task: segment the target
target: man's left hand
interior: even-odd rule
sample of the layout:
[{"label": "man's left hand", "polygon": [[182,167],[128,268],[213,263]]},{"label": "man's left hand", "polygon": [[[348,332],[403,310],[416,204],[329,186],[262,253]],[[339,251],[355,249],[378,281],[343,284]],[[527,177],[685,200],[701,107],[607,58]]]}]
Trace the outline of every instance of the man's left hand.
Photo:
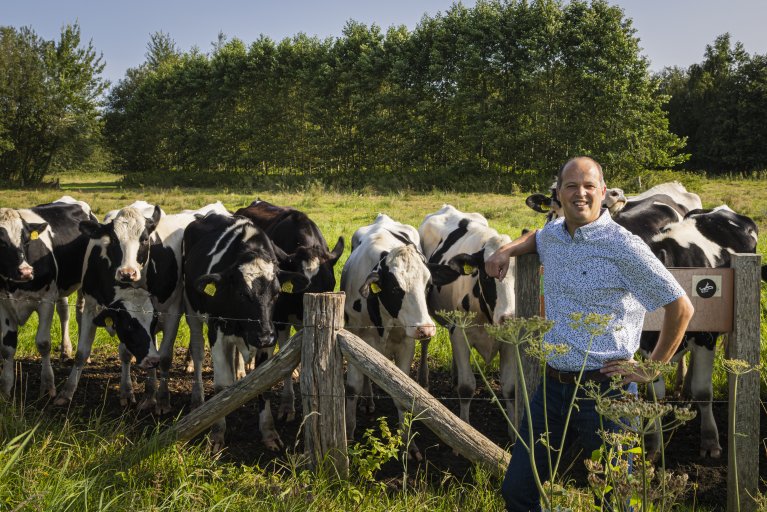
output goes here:
[{"label": "man's left hand", "polygon": [[653,370],[643,367],[640,362],[633,359],[616,360],[607,362],[600,370],[602,374],[606,374],[610,379],[614,376],[618,376],[622,377],[622,384],[625,385],[631,382],[644,383],[652,382],[659,374],[658,370]]}]

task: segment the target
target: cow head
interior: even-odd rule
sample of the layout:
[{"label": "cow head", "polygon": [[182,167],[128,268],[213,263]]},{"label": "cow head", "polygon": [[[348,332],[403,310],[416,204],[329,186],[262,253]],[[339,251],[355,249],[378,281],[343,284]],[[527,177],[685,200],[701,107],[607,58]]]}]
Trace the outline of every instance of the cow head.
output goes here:
[{"label": "cow head", "polygon": [[270,242],[262,237],[265,247],[254,248],[241,254],[234,264],[220,271],[200,276],[194,282],[194,286],[204,299],[206,312],[212,317],[218,317],[217,324],[224,334],[242,338],[252,353],[255,349],[273,346],[275,341],[272,317],[275,303],[280,292],[295,293],[303,291],[309,284],[308,279],[300,273],[280,270]]},{"label": "cow head", "polygon": [[465,253],[454,256],[448,262],[449,267],[464,276],[469,276],[475,280],[471,291],[473,298],[479,302],[480,308],[488,321],[496,325],[504,323],[515,316],[514,259],[511,260],[507,278],[501,281],[491,277],[486,272],[484,263],[493,253],[510,240],[509,236],[495,236],[488,239],[480,251],[472,254]]},{"label": "cow head", "polygon": [[436,327],[429,316],[426,300],[428,288],[432,285],[443,286],[457,279],[460,274],[446,265],[426,263],[422,254],[413,243],[393,248],[390,252],[382,252],[380,262],[367,277],[359,291],[363,298],[368,300],[368,310],[376,308],[379,302],[391,317],[404,327],[406,335],[416,339],[430,338],[436,334]]},{"label": "cow head", "polygon": [[154,309],[148,294],[143,301],[132,298],[129,307],[121,300],[116,301],[105,308],[94,318],[94,325],[105,328],[112,336],[116,335],[134,357],[138,366],[146,370],[156,368],[160,359],[152,334],[156,320],[154,316]]},{"label": "cow head", "polygon": [[34,271],[32,266],[29,262],[28,250],[31,244],[38,243],[43,243],[39,238],[48,227],[48,223],[27,223],[16,210],[8,208],[0,208],[0,277],[4,280],[19,283],[28,282],[34,280]]},{"label": "cow head", "polygon": [[275,250],[282,269],[302,274],[309,282],[309,286],[303,291],[320,293],[334,290],[336,282],[335,278],[334,267],[344,250],[344,238],[340,236],[335,246],[329,253],[325,247],[298,247],[292,255],[284,255],[275,244]]},{"label": "cow head", "polygon": [[84,221],[80,223],[80,231],[92,239],[99,240],[103,257],[109,261],[109,266],[115,270],[114,278],[117,282],[137,285],[146,275],[142,272],[149,259],[150,236],[155,229],[162,213],[159,206],[155,206],[152,217],[145,217],[134,207],[127,207],[119,210],[113,220],[104,224],[100,224],[94,221]]}]

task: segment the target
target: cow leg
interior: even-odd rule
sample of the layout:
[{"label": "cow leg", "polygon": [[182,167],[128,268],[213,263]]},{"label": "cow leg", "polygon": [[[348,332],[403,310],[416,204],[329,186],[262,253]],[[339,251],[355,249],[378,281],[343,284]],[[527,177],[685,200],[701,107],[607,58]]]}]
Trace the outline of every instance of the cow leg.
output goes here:
[{"label": "cow leg", "polygon": [[683,355],[680,359],[677,364],[677,368],[674,386],[674,396],[677,398],[682,398],[690,395],[685,395],[685,388],[687,377],[688,372],[688,368],[686,359]]},{"label": "cow leg", "polygon": [[698,403],[701,421],[701,441],[700,454],[704,458],[708,452],[712,458],[720,458],[722,449],[719,443],[718,430],[713,413],[712,405],[713,389],[712,376],[713,370],[714,350],[699,345],[693,342],[691,349],[691,365],[694,369],[691,388],[693,400]]},{"label": "cow leg", "polygon": [[[197,314],[190,314],[185,317],[190,330],[189,353],[192,359],[194,372],[190,403],[191,408],[198,408],[204,401],[204,392],[202,376],[202,366],[204,355],[204,343],[202,319]],[[188,304],[187,305],[187,311],[193,311]]]},{"label": "cow leg", "polygon": [[171,412],[170,399],[170,395],[168,386],[170,369],[173,361],[175,341],[177,337],[180,321],[180,305],[177,310],[173,309],[166,315],[165,322],[163,326],[163,339],[159,349],[159,354],[160,358],[159,365],[159,389],[157,397],[155,413],[159,415],[167,414]]},{"label": "cow leg", "polygon": [[238,380],[244,378],[249,368],[252,370],[250,362],[246,363],[242,355],[239,351],[233,351],[231,355],[232,357],[232,363],[234,371],[234,376],[235,380]]},{"label": "cow leg", "polygon": [[54,303],[47,301],[43,301],[38,308],[38,327],[35,340],[37,348],[41,356],[41,373],[40,394],[41,398],[47,395],[53,398],[56,396],[56,390],[53,370],[51,364],[51,338],[50,334],[54,311]]},{"label": "cow leg", "polygon": [[144,411],[148,410],[157,411],[157,389],[158,385],[157,370],[155,367],[150,369],[146,370],[146,374],[144,395],[140,404],[139,405],[139,410]]},{"label": "cow leg", "polygon": [[123,343],[120,343],[118,347],[118,352],[121,363],[120,399],[120,403],[123,408],[136,403],[131,375],[131,364],[133,356]]},{"label": "cow leg", "polygon": [[689,399],[692,395],[692,380],[695,372],[694,365],[694,357],[690,356],[690,359],[688,365],[687,370],[681,391],[681,396]]},{"label": "cow leg", "polygon": [[62,337],[60,351],[60,358],[63,362],[72,358],[72,345],[69,330],[69,325],[70,315],[68,301],[68,297],[60,297],[56,303],[56,312],[58,313],[61,329],[61,333]]},{"label": "cow leg", "polygon": [[375,404],[373,392],[372,380],[368,377],[364,376],[362,391],[362,396],[364,400],[365,406],[365,411],[367,415],[371,414],[375,412]]},{"label": "cow leg", "polygon": [[[295,395],[293,383],[293,370],[284,377],[284,384],[280,399],[280,405],[277,416],[280,421],[290,422],[294,421],[296,413],[295,408]],[[289,338],[290,326],[277,326],[277,342],[281,350]]]},{"label": "cow leg", "polygon": [[[279,451],[284,445],[280,437],[275,428],[274,420],[271,411],[270,396],[272,392],[268,391],[265,394],[260,396],[258,401],[259,411],[259,429],[261,433],[262,441],[268,450],[275,451]],[[270,348],[266,352],[258,351],[256,356],[255,367],[265,362],[269,357]]]},{"label": "cow leg", "polygon": [[0,357],[2,360],[2,373],[0,377],[0,394],[4,399],[9,399],[15,382],[15,352],[17,347],[18,337],[18,327],[17,322],[8,315],[2,318],[2,324],[0,343]]},{"label": "cow leg", "polygon": [[420,362],[418,376],[418,382],[425,390],[429,390],[429,371],[427,353],[428,355],[428,346],[431,338],[420,340],[420,346],[421,350],[420,355]]},{"label": "cow leg", "polygon": [[[409,375],[413,360],[415,351],[415,340],[407,338],[402,338],[400,342],[394,344],[395,348],[395,365],[407,375]],[[422,455],[413,438],[407,430],[405,424],[405,415],[404,404],[396,404],[399,419],[399,423],[403,431],[403,444],[407,447],[408,455],[418,461],[423,459]]]},{"label": "cow leg", "polygon": [[96,304],[86,299],[86,307],[84,308],[80,324],[77,349],[72,369],[62,391],[56,399],[54,403],[58,406],[63,406],[68,405],[71,401],[80,379],[82,372],[84,366],[89,359],[95,335],[96,327],[93,321],[95,314]]},{"label": "cow leg", "polygon": [[515,406],[514,402],[515,396],[515,389],[517,373],[517,368],[513,353],[513,346],[507,343],[500,343],[499,354],[500,378],[501,392],[505,402],[508,426],[507,428],[508,434],[511,440],[515,440],[515,435],[511,423],[515,417]]},{"label": "cow leg", "polygon": [[353,440],[356,426],[357,400],[362,391],[364,382],[364,375],[357,367],[350,363],[347,368],[346,397],[346,405],[345,409],[346,417],[346,433],[348,442]]},{"label": "cow leg", "polygon": [[470,423],[470,404],[476,389],[476,379],[472,370],[470,361],[471,351],[463,331],[456,330],[450,335],[453,357],[453,366],[455,370],[454,378],[457,382],[456,390],[459,397],[459,415],[462,420],[468,424]]},{"label": "cow leg", "polygon": [[[216,342],[211,348],[211,357],[213,361],[214,375],[214,392],[218,393],[234,383],[234,373],[232,348],[230,343],[219,336]],[[226,418],[223,417],[215,422],[211,429],[211,449],[214,453],[218,453],[224,448],[225,444]]]}]

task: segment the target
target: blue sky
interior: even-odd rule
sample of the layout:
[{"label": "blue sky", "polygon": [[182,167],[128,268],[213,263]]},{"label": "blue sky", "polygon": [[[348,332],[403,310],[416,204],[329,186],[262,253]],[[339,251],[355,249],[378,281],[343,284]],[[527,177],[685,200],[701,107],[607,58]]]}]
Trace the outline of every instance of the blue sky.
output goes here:
[{"label": "blue sky", "polygon": [[[450,7],[452,0],[356,0],[281,0],[223,0],[209,1],[187,0],[135,0],[119,2],[107,0],[0,0],[0,25],[31,26],[42,38],[55,39],[64,23],[78,21],[85,39],[91,39],[97,51],[102,52],[107,65],[104,76],[113,82],[124,76],[125,69],[142,64],[150,34],[159,31],[167,32],[184,52],[195,46],[207,52],[220,31],[249,43],[263,34],[277,40],[302,32],[321,37],[338,36],[347,20],[352,19],[369,25],[375,23],[383,28],[403,24],[412,30],[424,14],[433,15]],[[653,71],[672,65],[686,66],[701,61],[705,47],[719,34],[730,32],[734,40],[742,41],[749,53],[767,53],[767,0],[609,0],[624,9],[627,16],[633,19],[644,55],[649,58]],[[476,0],[462,0],[463,5],[474,6]]]}]

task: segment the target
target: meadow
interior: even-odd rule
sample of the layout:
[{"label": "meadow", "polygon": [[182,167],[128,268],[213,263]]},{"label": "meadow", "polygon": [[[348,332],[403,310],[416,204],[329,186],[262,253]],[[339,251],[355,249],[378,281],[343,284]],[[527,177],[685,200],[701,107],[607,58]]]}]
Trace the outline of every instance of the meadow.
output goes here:
[{"label": "meadow", "polygon": [[[113,465],[120,452],[148,433],[146,423],[134,424],[135,414],[115,418],[95,411],[85,415],[48,414],[49,405],[32,404],[34,398],[17,392],[12,402],[0,404],[0,441],[0,509],[17,510],[332,510],[503,510],[498,480],[473,467],[467,474],[444,473],[441,484],[435,485],[434,475],[382,481],[361,476],[374,474],[358,471],[356,478],[338,483],[329,475],[314,475],[302,470],[291,450],[280,460],[264,466],[232,463],[208,453],[203,442],[168,449],[129,469]],[[319,226],[331,246],[340,235],[346,239],[346,249],[336,268],[337,279],[349,253],[350,240],[355,229],[371,222],[379,212],[417,227],[425,216],[447,203],[465,212],[480,212],[496,230],[516,238],[523,229],[543,226],[544,217],[526,207],[524,201],[530,191],[513,190],[506,194],[403,191],[383,194],[367,189],[357,192],[340,191],[314,182],[298,190],[267,191],[234,189],[154,188],[123,188],[114,174],[98,173],[59,175],[61,189],[0,190],[2,206],[19,208],[52,201],[65,194],[88,202],[99,219],[108,211],[141,199],[161,206],[168,214],[220,200],[231,212],[259,198],[280,205],[288,205],[306,212]],[[745,177],[709,179],[687,174],[661,173],[643,183],[643,188],[676,178],[701,196],[705,208],[725,204],[755,220],[760,230],[758,252],[767,254],[767,181]],[[450,372],[450,343],[442,328],[430,345],[429,366],[436,371]],[[387,462],[386,432],[380,432],[358,451],[359,460]],[[34,316],[20,332],[17,357],[33,364],[37,355],[33,340],[36,323]],[[100,329],[92,357],[116,360],[116,342]],[[715,400],[726,400],[727,376],[721,366],[722,354],[719,350],[715,371]],[[767,291],[762,285],[762,337],[767,340]],[[683,509],[708,510],[696,504],[693,498],[681,505]],[[181,329],[178,347],[188,344],[188,330]],[[628,193],[638,193],[637,183],[622,184]],[[492,364],[483,371],[494,372],[498,364]],[[53,333],[54,351],[60,335]],[[762,398],[767,379],[762,378]],[[762,361],[767,354],[763,345]]]}]

